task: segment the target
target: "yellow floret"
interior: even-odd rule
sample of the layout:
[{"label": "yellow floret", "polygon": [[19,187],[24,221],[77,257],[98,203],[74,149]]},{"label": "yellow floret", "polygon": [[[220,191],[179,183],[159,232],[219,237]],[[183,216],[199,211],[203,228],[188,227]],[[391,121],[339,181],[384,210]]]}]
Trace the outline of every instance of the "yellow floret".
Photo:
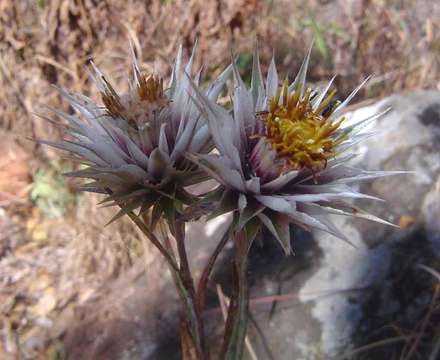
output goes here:
[{"label": "yellow floret", "polygon": [[[265,136],[280,158],[285,159],[288,166],[293,169],[307,168],[314,172],[320,171],[325,168],[328,160],[336,155],[334,148],[346,138],[346,134],[336,135],[336,131],[344,120],[333,121],[329,119],[334,107],[324,116],[321,111],[326,108],[337,91],[332,91],[322,102],[318,108],[314,111],[310,102],[311,90],[307,89],[301,98],[301,86],[296,90],[288,94],[287,81],[282,88],[278,89],[276,96],[271,99],[268,113],[263,118],[266,128]],[[282,103],[279,102],[282,94]]]}]

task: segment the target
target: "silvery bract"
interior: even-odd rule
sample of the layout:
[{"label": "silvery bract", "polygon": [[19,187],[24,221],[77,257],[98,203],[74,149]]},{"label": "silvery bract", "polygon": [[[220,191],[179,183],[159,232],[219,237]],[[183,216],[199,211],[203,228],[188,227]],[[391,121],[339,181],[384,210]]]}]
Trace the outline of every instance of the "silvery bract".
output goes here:
[{"label": "silvery bract", "polygon": [[288,254],[291,250],[289,225],[293,223],[308,230],[315,229],[323,230],[347,241],[349,240],[332,224],[329,214],[349,215],[389,224],[385,221],[364,212],[351,204],[350,199],[378,199],[355,190],[349,185],[358,181],[399,173],[380,171],[366,171],[349,166],[347,162],[354,156],[350,151],[353,145],[370,134],[360,132],[363,127],[377,118],[379,114],[350,126],[345,125],[341,113],[365,82],[357,88],[341,103],[331,101],[335,94],[331,89],[333,78],[324,88],[317,90],[306,88],[306,74],[311,51],[311,47],[295,79],[290,85],[286,80],[281,88],[274,60],[270,64],[266,81],[263,81],[257,49],[255,52],[250,90],[245,86],[234,63],[233,65],[234,79],[233,109],[229,113],[194,88],[197,94],[195,101],[208,122],[217,151],[210,154],[191,154],[190,158],[221,184],[221,188],[211,196],[220,196],[218,208],[214,215],[234,211],[234,225],[236,230],[244,229],[251,239],[263,225],[274,235]]},{"label": "silvery bract", "polygon": [[[208,153],[213,148],[208,126],[191,99],[194,84],[198,87],[200,76],[200,71],[193,80],[192,85],[182,70],[182,47],[180,47],[177,56],[168,89],[164,89],[163,81],[158,76],[142,74],[132,49],[132,73],[127,94],[118,95],[105,76],[91,63],[93,77],[101,93],[104,106],[99,105],[83,95],[72,94],[61,88],[61,93],[76,111],[75,115],[54,110],[57,115],[68,122],[68,133],[72,138],[58,143],[46,141],[41,142],[72,153],[74,157],[88,166],[83,169],[66,175],[92,179],[93,181],[82,186],[82,190],[107,194],[110,195],[104,200],[107,204],[122,206],[121,210],[113,220],[139,207],[141,213],[156,204],[156,215],[176,207],[191,200],[191,196],[184,190],[184,186],[191,185],[204,179],[206,175],[184,156],[186,152],[197,153]],[[203,93],[209,101],[215,102],[229,76],[231,68],[227,68]],[[191,74],[194,55],[194,50],[184,70],[186,74]]]}]

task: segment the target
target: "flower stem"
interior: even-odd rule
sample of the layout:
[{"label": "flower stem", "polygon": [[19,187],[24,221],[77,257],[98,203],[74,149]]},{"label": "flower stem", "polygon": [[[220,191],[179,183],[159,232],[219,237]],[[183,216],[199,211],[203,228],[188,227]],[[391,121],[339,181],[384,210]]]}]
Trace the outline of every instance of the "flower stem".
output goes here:
[{"label": "flower stem", "polygon": [[204,342],[203,325],[197,304],[193,280],[191,274],[185,247],[185,223],[176,220],[175,234],[180,263],[179,267],[171,253],[171,249],[166,249],[154,234],[145,224],[141,219],[132,212],[127,212],[130,218],[147,237],[160,252],[162,254],[170,268],[177,290],[184,305],[186,318],[184,320],[188,326],[189,331],[195,347],[198,360],[203,360],[207,359]]},{"label": "flower stem", "polygon": [[248,255],[248,242],[244,230],[238,232],[234,239],[236,248],[236,256],[234,270],[235,284],[229,307],[225,333],[225,337],[222,352],[226,360],[241,360],[243,355],[247,327],[248,319],[249,293],[247,281]]},{"label": "flower stem", "polygon": [[230,237],[229,232],[226,232],[223,236],[221,240],[217,245],[208,262],[204,269],[199,281],[197,289],[197,305],[200,313],[202,313],[205,305],[206,296],[206,292],[209,279],[210,276],[216,261],[219,255],[225,246]]},{"label": "flower stem", "polygon": [[160,252],[163,256],[167,262],[173,272],[178,272],[178,267],[174,259],[170,254],[163,246],[159,240],[149,228],[145,224],[141,219],[132,212],[128,212],[128,215],[130,218],[147,237]]},{"label": "flower stem", "polygon": [[203,323],[200,311],[197,305],[196,295],[193,278],[192,277],[187,256],[185,244],[185,223],[181,221],[175,221],[175,237],[177,245],[177,251],[179,255],[180,264],[179,273],[181,281],[181,284],[179,284],[181,296],[184,302],[186,310],[185,313],[189,331],[194,343],[198,359],[202,360],[207,359],[204,335]]}]

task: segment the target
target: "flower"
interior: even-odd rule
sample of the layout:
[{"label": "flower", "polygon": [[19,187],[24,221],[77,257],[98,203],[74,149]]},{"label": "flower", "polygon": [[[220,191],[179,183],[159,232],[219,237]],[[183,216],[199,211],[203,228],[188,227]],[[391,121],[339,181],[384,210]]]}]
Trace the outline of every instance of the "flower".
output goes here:
[{"label": "flower", "polygon": [[369,135],[361,132],[363,127],[378,118],[380,114],[351,125],[345,124],[344,117],[340,117],[342,111],[368,79],[360,85],[341,103],[332,101],[336,91],[330,91],[334,78],[323,88],[316,90],[306,87],[306,74],[312,48],[311,46],[295,79],[289,86],[287,79],[280,88],[275,62],[272,58],[265,84],[262,77],[257,48],[254,55],[250,90],[243,82],[233,61],[234,84],[233,107],[231,113],[211,101],[194,87],[196,95],[195,101],[208,122],[218,153],[188,155],[191,159],[222,185],[212,197],[217,196],[219,204],[214,216],[233,210],[235,231],[244,229],[251,240],[262,226],[266,227],[281,244],[287,254],[291,251],[289,225],[294,224],[309,230],[316,229],[322,230],[348,241],[332,222],[328,214],[346,215],[368,219],[387,224],[389,223],[365,212],[346,201],[358,198],[380,200],[375,197],[360,193],[348,185],[359,181],[399,173],[382,171],[367,171],[351,167],[347,162],[355,155],[350,152],[353,145]]},{"label": "flower", "polygon": [[[111,221],[139,207],[141,214],[155,204],[158,214],[175,208],[191,200],[191,196],[184,190],[185,186],[195,184],[207,176],[184,156],[186,152],[207,153],[213,148],[208,127],[190,97],[194,90],[188,78],[181,73],[182,55],[182,46],[178,51],[169,87],[164,87],[163,79],[156,75],[141,72],[132,47],[132,74],[129,80],[129,91],[125,94],[119,95],[98,68],[91,62],[92,76],[101,94],[103,106],[97,104],[87,97],[60,89],[61,93],[76,111],[75,116],[55,109],[54,112],[68,123],[67,132],[73,139],[60,142],[40,141],[42,143],[72,153],[76,159],[85,164],[86,168],[65,175],[94,180],[80,188],[86,191],[108,194],[104,201],[111,205],[118,205],[122,208]],[[215,102],[231,72],[231,68],[227,68],[202,94],[210,101]],[[196,45],[184,70],[187,75],[191,73]],[[201,70],[192,81],[198,86]]]}]

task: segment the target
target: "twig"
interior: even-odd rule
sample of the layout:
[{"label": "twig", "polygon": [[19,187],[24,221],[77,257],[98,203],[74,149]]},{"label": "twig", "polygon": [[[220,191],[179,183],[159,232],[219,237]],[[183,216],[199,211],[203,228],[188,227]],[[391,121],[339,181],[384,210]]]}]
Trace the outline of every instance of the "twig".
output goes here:
[{"label": "twig", "polygon": [[261,343],[266,352],[267,356],[267,359],[271,360],[275,360],[269,345],[265,336],[262,330],[252,314],[252,312],[249,312],[249,319],[256,331],[261,341]]},{"label": "twig", "polygon": [[426,327],[428,326],[431,317],[435,309],[435,305],[440,294],[440,287],[438,284],[435,288],[434,294],[428,310],[420,325],[420,329],[411,346],[408,350],[405,356],[405,351],[403,351],[401,356],[401,360],[410,360],[414,353],[415,353],[422,338],[425,334]]},{"label": "twig", "polygon": [[180,221],[176,221],[175,231],[175,235],[179,257],[180,263],[180,269],[185,277],[186,284],[188,287],[188,289],[192,289],[194,291],[193,283],[185,246],[185,224]]},{"label": "twig", "polygon": [[219,255],[229,239],[230,234],[227,230],[223,236],[219,243],[217,245],[214,251],[209,259],[207,264],[204,269],[199,281],[197,291],[197,305],[200,312],[202,312],[205,305],[207,285],[214,266],[217,259]]},{"label": "twig", "polygon": [[410,339],[410,336],[397,336],[399,337],[395,337],[382,340],[360,347],[354,350],[342,355],[335,358],[335,360],[340,360],[352,358],[352,357],[368,350],[376,348],[395,343],[402,342],[406,341]]},{"label": "twig", "polygon": [[159,221],[159,226],[163,241],[167,251],[168,251],[173,259],[175,259],[174,249],[173,248],[172,244],[168,235],[165,227],[165,223],[161,221]]},{"label": "twig", "polygon": [[[219,300],[223,318],[226,322],[227,314],[227,308],[229,305],[229,299],[223,292],[221,287],[218,283],[216,286],[217,293]],[[254,349],[247,335],[245,338],[245,344],[248,350],[250,355],[253,360],[258,360],[258,358]]]},{"label": "twig", "polygon": [[149,239],[153,244],[160,252],[164,257],[170,266],[175,272],[179,272],[179,269],[175,261],[170,255],[160,242],[157,237],[153,234],[143,222],[143,221],[138,218],[133,212],[128,212],[128,215],[130,218],[138,227]]},{"label": "twig", "polygon": [[22,92],[16,84],[13,79],[13,77],[11,73],[3,60],[1,53],[0,56],[0,69],[6,79],[10,84],[14,92],[17,99],[20,104],[28,114],[34,113],[31,104],[28,103],[22,96]]},{"label": "twig", "polygon": [[77,75],[74,71],[58,62],[54,59],[38,54],[37,53],[36,58],[36,59],[42,62],[50,65],[64,72],[73,78],[73,79],[76,83],[79,80]]}]

